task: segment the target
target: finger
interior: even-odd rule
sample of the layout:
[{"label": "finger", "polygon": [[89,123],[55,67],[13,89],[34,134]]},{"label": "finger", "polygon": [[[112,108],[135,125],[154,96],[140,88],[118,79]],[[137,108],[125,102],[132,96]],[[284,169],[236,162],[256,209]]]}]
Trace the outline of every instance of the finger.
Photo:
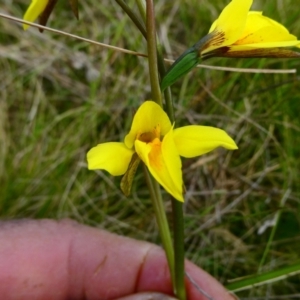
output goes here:
[{"label": "finger", "polygon": [[[0,228],[0,295],[5,299],[39,299],[48,300],[80,299],[117,299],[137,292],[154,291],[172,295],[172,291],[169,273],[164,253],[159,247],[145,242],[141,242],[69,221],[56,222],[49,220],[27,221],[1,223]],[[209,275],[192,264],[187,262],[187,270],[200,286],[209,292],[214,299],[230,299],[225,289]],[[207,299],[197,291],[195,287],[187,280],[189,299]]]},{"label": "finger", "polygon": [[44,220],[36,221],[23,220],[11,222],[2,222],[0,229],[0,294],[3,299],[53,299],[57,300],[64,299],[110,299],[124,296],[134,291],[139,272],[147,253],[152,246],[152,244],[135,241],[100,230],[81,225],[75,222],[69,221],[56,222],[51,220]]},{"label": "finger", "polygon": [[[187,293],[187,298],[193,300],[231,300],[235,299],[216,279],[189,261],[185,261],[185,270],[187,274],[185,281]],[[160,248],[156,247],[149,251],[142,270],[140,276],[138,287],[139,291],[153,290],[154,286],[156,291],[160,291],[164,293],[170,293],[171,285],[168,268],[165,256],[163,252]]]}]

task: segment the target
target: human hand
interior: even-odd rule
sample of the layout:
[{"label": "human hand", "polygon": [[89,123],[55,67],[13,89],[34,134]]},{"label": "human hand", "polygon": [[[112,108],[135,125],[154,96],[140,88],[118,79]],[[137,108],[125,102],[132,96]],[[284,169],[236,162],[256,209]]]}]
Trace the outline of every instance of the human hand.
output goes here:
[{"label": "human hand", "polygon": [[[69,220],[56,221],[52,220],[18,220],[0,222],[0,298],[7,300],[14,299],[30,300],[103,299],[116,299],[124,297],[128,300],[158,299],[165,296],[154,294],[139,294],[143,292],[157,292],[172,296],[172,288],[166,258],[163,250],[158,246],[109,233],[105,231],[85,226]],[[215,300],[226,300],[235,299],[215,279],[192,263],[187,261],[185,267],[188,274],[205,293]],[[186,283],[188,300],[205,300],[209,299],[199,292],[195,286],[187,278]]]}]

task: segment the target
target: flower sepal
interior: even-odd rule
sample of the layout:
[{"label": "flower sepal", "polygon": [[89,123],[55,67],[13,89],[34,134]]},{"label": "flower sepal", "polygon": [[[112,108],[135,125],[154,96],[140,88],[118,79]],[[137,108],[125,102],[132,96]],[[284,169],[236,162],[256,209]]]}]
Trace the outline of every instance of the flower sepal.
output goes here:
[{"label": "flower sepal", "polygon": [[[48,2],[45,8],[41,14],[40,13],[39,20],[39,24],[45,26],[54,8],[57,3],[58,0],[48,0]],[[40,30],[38,31],[43,32],[43,29],[41,28],[38,29]]]},{"label": "flower sepal", "polygon": [[213,57],[217,57],[240,58],[299,58],[300,56],[300,52],[294,51],[288,49],[276,48],[255,48],[247,50],[239,51],[229,51],[230,47],[221,47],[223,48],[216,49],[210,52],[203,54],[202,59],[207,59]]},{"label": "flower sepal", "polygon": [[140,162],[141,161],[139,157],[136,153],[134,153],[129,164],[128,168],[126,172],[122,178],[120,185],[121,190],[126,197],[130,197],[129,196],[131,192],[131,189],[134,177]]}]

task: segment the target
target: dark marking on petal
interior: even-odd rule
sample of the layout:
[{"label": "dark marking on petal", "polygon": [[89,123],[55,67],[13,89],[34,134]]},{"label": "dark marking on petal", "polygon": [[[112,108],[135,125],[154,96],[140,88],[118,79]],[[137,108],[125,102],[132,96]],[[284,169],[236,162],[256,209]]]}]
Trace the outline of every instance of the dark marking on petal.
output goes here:
[{"label": "dark marking on petal", "polygon": [[199,49],[200,53],[204,51],[206,49],[213,46],[214,47],[221,47],[225,40],[225,33],[222,31],[214,31],[210,34],[209,35],[210,37],[204,45]]}]

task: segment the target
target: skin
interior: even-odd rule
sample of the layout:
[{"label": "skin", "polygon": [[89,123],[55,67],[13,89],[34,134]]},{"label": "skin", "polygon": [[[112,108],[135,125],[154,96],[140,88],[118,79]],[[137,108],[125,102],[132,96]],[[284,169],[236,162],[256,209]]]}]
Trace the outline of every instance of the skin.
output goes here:
[{"label": "skin", "polygon": [[[0,294],[2,299],[29,300],[106,299],[140,300],[149,299],[169,299],[172,294],[171,283],[165,256],[163,250],[158,246],[109,233],[105,231],[85,226],[69,220],[56,221],[52,220],[19,220],[0,222]],[[186,265],[186,271],[199,287],[216,300],[235,299],[215,279],[187,260]],[[208,298],[202,295],[191,281],[186,279],[188,299],[199,300]]]}]

